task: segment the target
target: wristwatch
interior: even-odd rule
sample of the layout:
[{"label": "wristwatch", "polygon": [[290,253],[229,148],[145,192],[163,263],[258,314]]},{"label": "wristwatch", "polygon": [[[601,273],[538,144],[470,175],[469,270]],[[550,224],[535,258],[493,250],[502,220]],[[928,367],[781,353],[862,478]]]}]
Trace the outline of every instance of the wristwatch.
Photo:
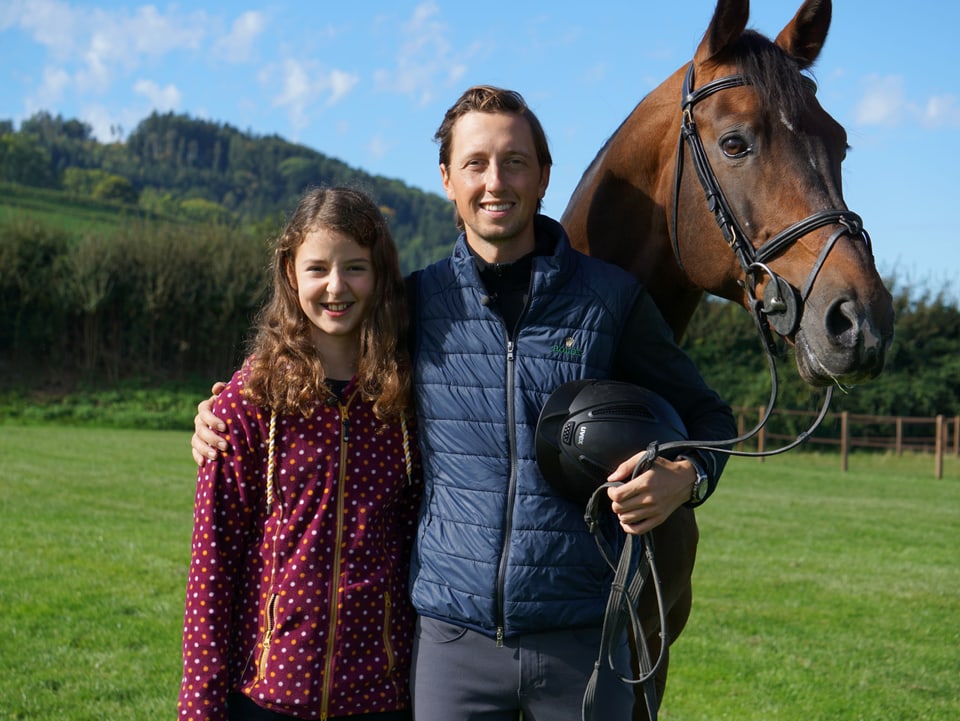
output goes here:
[{"label": "wristwatch", "polygon": [[690,505],[699,505],[705,501],[709,491],[709,480],[707,474],[699,462],[693,458],[685,455],[684,458],[690,462],[696,473],[696,478],[693,485],[691,495],[689,502]]}]

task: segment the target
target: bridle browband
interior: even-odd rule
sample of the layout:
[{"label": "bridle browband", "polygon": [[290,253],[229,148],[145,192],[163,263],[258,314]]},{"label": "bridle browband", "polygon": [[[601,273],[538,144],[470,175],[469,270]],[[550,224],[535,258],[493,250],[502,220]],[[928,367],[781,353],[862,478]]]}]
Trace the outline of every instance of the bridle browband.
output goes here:
[{"label": "bridle browband", "polygon": [[[736,438],[719,441],[677,441],[650,445],[634,469],[632,478],[648,470],[659,455],[672,450],[710,450],[737,456],[763,457],[781,454],[802,444],[820,425],[827,413],[835,386],[827,387],[818,415],[809,428],[788,444],[774,450],[751,452],[733,450],[734,446],[755,436],[765,425],[773,410],[778,393],[778,379],[776,369],[776,347],[770,328],[782,336],[789,336],[797,330],[804,304],[827,257],[841,237],[861,238],[869,250],[871,245],[860,216],[846,209],[823,209],[787,227],[756,249],[738,222],[711,167],[693,117],[693,107],[699,101],[719,91],[750,84],[742,74],[714,80],[697,89],[692,89],[694,65],[691,61],[684,78],[681,103],[682,117],[676,164],[672,226],[673,251],[678,265],[683,270],[678,233],[678,210],[685,140],[708,205],[728,245],[736,255],[744,274],[742,286],[749,290],[751,315],[764,342],[771,379],[771,393],[764,413],[754,428]],[[610,487],[621,483],[604,483],[595,490],[587,505],[584,518],[595,538],[601,554],[614,573],[602,627],[600,652],[584,696],[582,718],[587,721],[591,718],[596,699],[598,673],[605,656],[610,669],[614,669],[612,649],[629,622],[637,653],[638,678],[627,678],[617,673],[622,682],[642,686],[649,720],[656,721],[659,702],[654,679],[665,658],[669,641],[661,586],[654,559],[652,533],[628,536],[617,563],[613,563],[611,550],[599,533],[598,514],[599,497]],[[769,268],[767,262],[817,227],[840,225],[823,246],[800,292]],[[637,611],[641,591],[649,577],[652,581],[659,611],[660,651],[656,659],[651,658]],[[757,281],[764,274],[770,278],[762,300],[756,298]],[[814,81],[804,76],[804,80],[815,90]]]}]

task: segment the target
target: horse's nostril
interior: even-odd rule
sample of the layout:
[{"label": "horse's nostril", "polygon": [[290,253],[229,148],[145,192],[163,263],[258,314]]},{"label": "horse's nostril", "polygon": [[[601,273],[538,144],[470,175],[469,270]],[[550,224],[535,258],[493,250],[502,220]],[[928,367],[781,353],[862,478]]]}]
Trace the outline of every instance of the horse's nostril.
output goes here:
[{"label": "horse's nostril", "polygon": [[839,346],[852,347],[858,343],[860,320],[855,303],[850,300],[840,299],[831,304],[825,316],[825,327],[829,337]]}]

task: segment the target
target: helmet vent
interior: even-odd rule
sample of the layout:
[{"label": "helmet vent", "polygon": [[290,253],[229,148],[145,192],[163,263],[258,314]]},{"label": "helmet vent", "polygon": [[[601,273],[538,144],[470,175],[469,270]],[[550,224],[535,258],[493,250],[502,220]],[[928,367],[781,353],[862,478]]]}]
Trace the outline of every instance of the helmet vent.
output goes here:
[{"label": "helmet vent", "polygon": [[564,424],[561,433],[561,441],[566,444],[570,444],[572,442],[575,425],[576,425],[574,421],[569,421]]},{"label": "helmet vent", "polygon": [[641,418],[652,419],[656,418],[648,406],[639,404],[631,405],[623,404],[625,405],[612,406],[604,408],[598,408],[592,409],[590,413],[592,417],[628,417],[632,419]]}]

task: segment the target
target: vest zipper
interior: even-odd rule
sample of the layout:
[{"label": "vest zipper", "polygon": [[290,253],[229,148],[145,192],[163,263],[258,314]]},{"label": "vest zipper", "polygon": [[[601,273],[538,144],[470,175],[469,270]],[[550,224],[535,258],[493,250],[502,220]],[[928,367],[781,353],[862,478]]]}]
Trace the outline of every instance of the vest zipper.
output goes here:
[{"label": "vest zipper", "polygon": [[496,584],[496,629],[497,647],[502,647],[505,627],[505,585],[508,566],[517,481],[517,463],[515,417],[515,383],[514,379],[515,371],[516,343],[512,340],[508,340],[506,362],[506,419],[508,438],[510,471],[505,510],[503,547],[499,561]]},{"label": "vest zipper", "polygon": [[[533,295],[534,277],[532,263],[526,300],[515,320],[513,329],[508,327],[502,313],[500,314],[505,332],[507,343],[505,383],[506,391],[506,414],[509,454],[509,479],[505,512],[503,546],[499,562],[496,581],[496,605],[494,610],[496,621],[496,647],[503,647],[505,628],[505,585],[508,566],[516,492],[518,482],[515,402],[516,342],[524,318],[529,309],[530,301]],[[501,274],[499,266],[496,273]]]}]

